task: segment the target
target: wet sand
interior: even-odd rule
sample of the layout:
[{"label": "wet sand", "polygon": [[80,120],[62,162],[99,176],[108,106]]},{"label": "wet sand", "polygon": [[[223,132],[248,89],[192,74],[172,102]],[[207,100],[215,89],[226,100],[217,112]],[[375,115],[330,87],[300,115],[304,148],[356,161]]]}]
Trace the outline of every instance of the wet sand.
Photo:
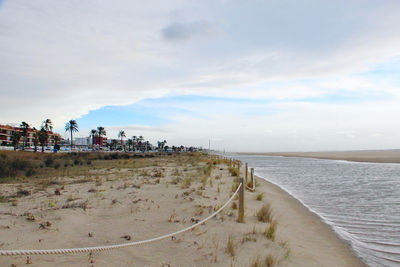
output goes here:
[{"label": "wet sand", "polygon": [[358,162],[365,162],[388,163],[400,163],[400,152],[399,148],[394,150],[375,150],[353,151],[337,151],[315,152],[291,152],[251,153],[240,153],[238,154],[257,155],[277,156],[294,157],[302,157],[322,159],[343,160]]}]

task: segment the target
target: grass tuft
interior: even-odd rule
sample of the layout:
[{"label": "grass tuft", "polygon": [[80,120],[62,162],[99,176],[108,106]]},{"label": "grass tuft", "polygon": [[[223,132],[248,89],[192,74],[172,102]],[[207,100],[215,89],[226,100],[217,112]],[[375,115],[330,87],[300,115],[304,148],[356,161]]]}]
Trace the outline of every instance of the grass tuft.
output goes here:
[{"label": "grass tuft", "polygon": [[263,222],[271,222],[272,220],[272,213],[271,208],[269,204],[265,204],[256,214],[258,221]]},{"label": "grass tuft", "polygon": [[235,254],[236,252],[236,245],[233,240],[232,235],[229,235],[227,242],[227,247],[226,251],[233,257],[237,254]]},{"label": "grass tuft", "polygon": [[230,174],[232,175],[230,176],[239,176],[239,170],[240,169],[231,167],[228,169]]},{"label": "grass tuft", "polygon": [[277,221],[273,220],[275,221],[271,222],[269,226],[264,233],[264,234],[268,240],[275,241],[276,229],[277,225]]},{"label": "grass tuft", "polygon": [[257,193],[256,200],[261,201],[263,200],[264,196],[264,192],[262,192],[258,194]]}]

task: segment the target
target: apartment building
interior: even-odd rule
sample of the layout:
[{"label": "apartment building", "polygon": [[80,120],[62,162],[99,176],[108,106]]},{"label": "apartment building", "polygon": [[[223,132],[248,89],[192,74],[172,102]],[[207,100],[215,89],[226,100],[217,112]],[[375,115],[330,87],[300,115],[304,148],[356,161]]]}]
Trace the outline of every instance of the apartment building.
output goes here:
[{"label": "apartment building", "polygon": [[[0,145],[12,145],[12,136],[14,132],[18,132],[21,134],[21,138],[19,143],[22,147],[24,141],[24,137],[22,137],[22,133],[23,129],[19,127],[8,125],[1,125],[0,123]],[[33,128],[28,128],[27,142],[27,146],[32,147],[34,146],[33,139],[34,139],[33,135],[35,131]],[[49,137],[48,142],[47,144],[51,146],[54,145],[54,137],[55,135],[59,136],[59,137],[61,141],[61,137],[58,133],[49,132]]]}]

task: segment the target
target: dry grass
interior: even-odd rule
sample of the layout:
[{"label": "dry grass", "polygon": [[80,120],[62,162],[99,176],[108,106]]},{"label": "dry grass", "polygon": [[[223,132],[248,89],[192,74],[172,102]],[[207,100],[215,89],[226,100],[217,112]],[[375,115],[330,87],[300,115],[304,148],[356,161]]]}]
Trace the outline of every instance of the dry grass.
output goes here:
[{"label": "dry grass", "polygon": [[236,254],[236,245],[233,239],[232,235],[229,235],[227,242],[227,247],[226,249],[227,253],[231,255],[231,257],[234,257]]},{"label": "dry grass", "polygon": [[229,170],[228,168],[230,174],[232,175],[230,176],[236,176],[236,177],[240,175],[239,169],[237,168],[230,167]]},{"label": "dry grass", "polygon": [[273,217],[272,218],[272,213],[271,208],[269,204],[265,204],[256,214],[258,221],[263,222],[271,222]]},{"label": "dry grass", "polygon": [[275,266],[276,262],[276,260],[274,256],[270,255],[268,255],[265,260],[265,266],[267,267],[271,267]]},{"label": "dry grass", "polygon": [[274,221],[270,223],[269,227],[265,230],[264,234],[268,240],[275,241],[276,229],[277,225],[277,221],[275,219]]},{"label": "dry grass", "polygon": [[276,262],[276,258],[271,255],[269,255],[263,260],[265,261],[261,260],[259,256],[255,259],[252,262],[250,266],[253,267],[271,267],[275,266]]},{"label": "dry grass", "polygon": [[232,204],[232,209],[236,210],[238,207],[237,202],[233,201]]},{"label": "dry grass", "polygon": [[193,179],[191,177],[187,177],[182,181],[181,185],[181,189],[186,189],[190,187],[192,183]]},{"label": "dry grass", "polygon": [[258,193],[256,197],[256,200],[261,201],[263,200],[264,196],[264,192],[260,192],[262,193]]}]

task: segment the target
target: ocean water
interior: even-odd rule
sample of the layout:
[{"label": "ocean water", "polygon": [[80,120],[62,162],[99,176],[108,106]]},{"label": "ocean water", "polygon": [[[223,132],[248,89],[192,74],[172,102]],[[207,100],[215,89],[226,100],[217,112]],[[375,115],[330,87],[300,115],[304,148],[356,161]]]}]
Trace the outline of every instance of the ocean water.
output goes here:
[{"label": "ocean water", "polygon": [[233,155],[233,157],[249,164],[249,167],[254,167],[256,175],[278,185],[299,200],[308,208],[320,216],[325,222],[329,224],[340,237],[349,243],[360,258],[370,266],[400,266],[400,164],[372,163],[360,163],[344,161],[281,157]]}]

